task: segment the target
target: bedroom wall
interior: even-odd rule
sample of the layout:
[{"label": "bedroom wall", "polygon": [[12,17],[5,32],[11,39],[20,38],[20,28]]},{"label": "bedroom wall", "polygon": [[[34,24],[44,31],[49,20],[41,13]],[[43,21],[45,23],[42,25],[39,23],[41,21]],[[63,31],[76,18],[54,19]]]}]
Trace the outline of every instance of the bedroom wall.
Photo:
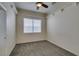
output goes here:
[{"label": "bedroom wall", "polygon": [[47,31],[48,41],[49,41],[67,50],[77,55],[79,55],[79,45],[78,47],[79,43],[79,5],[75,6],[77,5],[72,5],[63,9],[65,10],[63,11],[59,10],[54,14],[49,14],[47,18],[48,19],[47,22]]},{"label": "bedroom wall", "polygon": [[[17,34],[17,44],[22,43],[32,42],[36,41],[45,40],[46,26],[46,14],[35,12],[21,9],[18,9],[17,19],[16,22],[16,26],[17,24],[16,28],[17,32],[16,30]],[[23,30],[23,19],[26,18],[30,18],[41,19],[42,21],[42,32],[40,33],[24,33]]]}]

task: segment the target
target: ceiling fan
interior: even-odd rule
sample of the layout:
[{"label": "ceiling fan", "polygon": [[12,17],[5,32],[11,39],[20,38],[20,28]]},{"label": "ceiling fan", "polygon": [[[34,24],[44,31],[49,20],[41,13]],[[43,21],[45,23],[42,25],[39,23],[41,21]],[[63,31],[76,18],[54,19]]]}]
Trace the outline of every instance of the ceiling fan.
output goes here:
[{"label": "ceiling fan", "polygon": [[41,6],[45,8],[48,8],[48,5],[47,5],[42,2],[36,2],[36,4],[37,7],[36,7],[38,11]]}]

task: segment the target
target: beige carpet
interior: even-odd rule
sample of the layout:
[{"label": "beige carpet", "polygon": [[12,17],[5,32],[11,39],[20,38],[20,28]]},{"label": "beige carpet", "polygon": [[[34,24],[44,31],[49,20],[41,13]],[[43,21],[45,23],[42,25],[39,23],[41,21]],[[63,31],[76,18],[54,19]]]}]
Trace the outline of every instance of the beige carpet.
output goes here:
[{"label": "beige carpet", "polygon": [[16,45],[14,49],[11,54],[11,56],[75,56],[75,55],[57,46],[47,41],[40,41],[38,42],[27,43],[21,44]]}]

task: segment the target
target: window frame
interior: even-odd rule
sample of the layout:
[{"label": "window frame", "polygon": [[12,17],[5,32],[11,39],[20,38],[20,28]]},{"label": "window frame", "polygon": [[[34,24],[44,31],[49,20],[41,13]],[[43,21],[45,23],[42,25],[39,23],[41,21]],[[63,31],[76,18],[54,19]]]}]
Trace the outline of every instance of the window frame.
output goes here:
[{"label": "window frame", "polygon": [[[28,33],[24,33],[24,21],[25,17],[24,19],[23,17],[23,33],[26,34],[41,34],[42,32],[42,20],[40,19],[34,19],[36,20],[40,20],[41,22],[41,32],[29,32],[30,33],[26,32]],[[32,26],[33,30],[34,31],[34,26]],[[32,19],[30,18],[26,18],[27,19]],[[31,24],[34,25],[34,23]],[[33,18],[32,21],[33,23]]]}]

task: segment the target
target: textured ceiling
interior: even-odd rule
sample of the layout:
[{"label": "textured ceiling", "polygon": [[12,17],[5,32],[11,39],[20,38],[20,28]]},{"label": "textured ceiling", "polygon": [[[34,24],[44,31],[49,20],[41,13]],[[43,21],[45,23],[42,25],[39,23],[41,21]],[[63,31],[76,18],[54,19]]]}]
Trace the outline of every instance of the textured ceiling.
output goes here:
[{"label": "textured ceiling", "polygon": [[48,8],[40,7],[39,11],[38,9],[37,11],[35,2],[19,2],[15,3],[16,7],[19,8],[20,8],[33,11],[45,13],[49,13],[51,11],[52,7],[53,7],[51,2],[43,2],[48,5]]},{"label": "textured ceiling", "polygon": [[68,6],[72,4],[72,2],[57,2],[53,5],[52,6],[52,2],[42,2],[48,5],[49,7],[48,8],[40,7],[39,11],[38,9],[37,11],[35,2],[16,2],[15,5],[18,9],[19,8],[28,10],[38,12],[45,13],[50,14],[48,13],[54,12],[61,9],[62,8],[68,7]]}]

